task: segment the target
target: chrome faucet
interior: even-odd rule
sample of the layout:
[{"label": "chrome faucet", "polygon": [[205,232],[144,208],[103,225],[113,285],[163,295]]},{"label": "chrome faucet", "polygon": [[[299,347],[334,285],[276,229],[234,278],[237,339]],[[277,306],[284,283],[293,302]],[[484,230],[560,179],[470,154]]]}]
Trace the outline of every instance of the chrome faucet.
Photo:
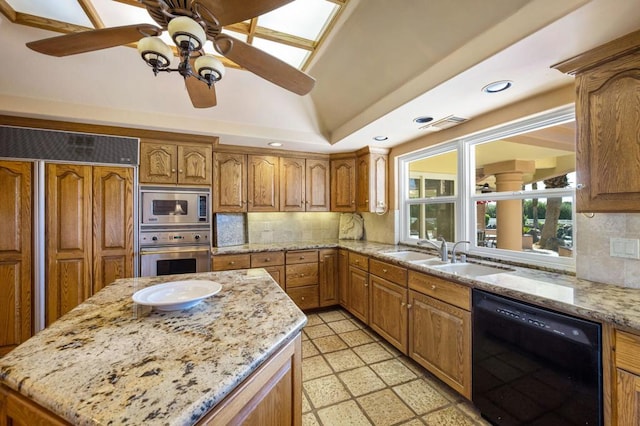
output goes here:
[{"label": "chrome faucet", "polygon": [[455,242],[452,249],[451,258],[451,263],[456,263],[457,261],[456,253],[458,244],[464,244],[462,243],[470,244],[470,241],[457,241],[459,242]]},{"label": "chrome faucet", "polygon": [[417,243],[419,245],[429,244],[435,248],[438,249],[441,259],[444,263],[448,261],[448,253],[446,239],[441,236],[437,239],[442,243],[439,245],[428,239],[419,240]]}]

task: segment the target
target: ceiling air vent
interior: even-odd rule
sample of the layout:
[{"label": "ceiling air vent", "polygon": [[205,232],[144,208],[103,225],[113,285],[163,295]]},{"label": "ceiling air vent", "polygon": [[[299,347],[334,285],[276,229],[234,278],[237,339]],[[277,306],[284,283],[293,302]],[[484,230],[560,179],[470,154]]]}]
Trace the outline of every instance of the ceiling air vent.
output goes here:
[{"label": "ceiling air vent", "polygon": [[429,123],[425,125],[418,128],[422,130],[434,131],[438,131],[446,129],[467,121],[468,119],[451,115],[442,119],[435,121]]}]

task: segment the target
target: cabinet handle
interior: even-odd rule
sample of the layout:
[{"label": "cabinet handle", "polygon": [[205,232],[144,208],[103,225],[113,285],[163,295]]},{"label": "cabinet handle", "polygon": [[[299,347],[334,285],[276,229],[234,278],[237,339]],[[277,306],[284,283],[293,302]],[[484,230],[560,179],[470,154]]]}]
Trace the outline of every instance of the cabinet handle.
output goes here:
[{"label": "cabinet handle", "polygon": [[431,289],[434,290],[436,290],[436,285],[431,285]]},{"label": "cabinet handle", "polygon": [[365,199],[365,203],[368,203],[370,201],[367,199]]},{"label": "cabinet handle", "polygon": [[356,264],[359,264],[359,260],[357,258],[355,261]]},{"label": "cabinet handle", "polygon": [[385,274],[389,271],[388,270],[383,268],[382,272],[383,270],[383,274],[384,272]]},{"label": "cabinet handle", "polygon": [[304,277],[304,273],[302,273],[298,275],[301,277]]},{"label": "cabinet handle", "polygon": [[303,260],[306,258],[304,256],[300,256],[299,259],[299,260]]},{"label": "cabinet handle", "polygon": [[410,305],[409,303],[407,306],[407,309],[411,309],[412,307],[411,303]]},{"label": "cabinet handle", "polygon": [[368,287],[368,283],[364,283],[364,287]]},{"label": "cabinet handle", "polygon": [[234,265],[235,263],[235,261],[231,261],[230,260],[229,265]]},{"label": "cabinet handle", "polygon": [[401,305],[401,307],[405,307],[406,303],[405,305],[405,302],[402,302]]}]

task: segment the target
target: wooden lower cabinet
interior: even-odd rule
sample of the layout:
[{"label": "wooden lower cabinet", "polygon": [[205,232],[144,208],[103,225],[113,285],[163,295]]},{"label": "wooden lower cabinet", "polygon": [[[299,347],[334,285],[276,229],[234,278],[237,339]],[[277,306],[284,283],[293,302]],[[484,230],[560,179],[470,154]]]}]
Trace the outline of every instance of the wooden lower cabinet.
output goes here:
[{"label": "wooden lower cabinet", "polygon": [[[285,425],[298,426],[302,424],[302,366],[301,333],[294,338],[267,360],[197,423],[197,425],[244,425],[277,426]],[[0,384],[0,426],[61,426],[70,424],[22,395]]]},{"label": "wooden lower cabinet", "polygon": [[349,266],[349,274],[347,296],[348,303],[346,307],[349,312],[366,324],[369,324],[369,276],[368,272],[353,266]]},{"label": "wooden lower cabinet", "polygon": [[0,310],[3,324],[0,328],[0,357],[31,337],[32,333],[32,237],[32,164],[28,162],[22,162],[0,161],[0,186],[2,193],[0,197],[0,242]]},{"label": "wooden lower cabinet", "polygon": [[251,258],[250,254],[227,254],[223,255],[216,255],[212,256],[212,271],[220,271],[242,269],[246,269],[251,267]]},{"label": "wooden lower cabinet", "polygon": [[413,290],[409,290],[409,356],[465,397],[471,400],[471,312]]},{"label": "wooden lower cabinet", "polygon": [[370,273],[370,319],[369,324],[371,328],[383,337],[390,343],[406,355],[408,352],[408,331],[407,308],[408,292],[407,288],[391,282]]},{"label": "wooden lower cabinet", "polygon": [[319,250],[295,250],[286,252],[285,261],[285,270],[286,292],[297,305],[301,309],[311,309],[320,307],[319,292]]},{"label": "wooden lower cabinet", "polygon": [[280,286],[283,289],[285,289],[285,278],[284,255],[284,251],[278,251],[276,252],[270,252],[252,253],[250,256],[250,260],[251,268],[264,268]]},{"label": "wooden lower cabinet", "polygon": [[335,305],[339,303],[338,269],[339,267],[338,249],[324,249],[319,251],[319,303],[321,307],[325,307]]},{"label": "wooden lower cabinet", "polygon": [[339,302],[343,307],[347,307],[348,280],[349,280],[349,265],[348,261],[349,252],[345,249],[340,249],[338,252],[338,284]]},{"label": "wooden lower cabinet", "polygon": [[614,330],[614,347],[610,349],[612,357],[614,376],[612,380],[613,398],[612,404],[613,412],[613,419],[611,424],[621,426],[637,426],[640,422],[640,335],[634,334],[620,330]]}]

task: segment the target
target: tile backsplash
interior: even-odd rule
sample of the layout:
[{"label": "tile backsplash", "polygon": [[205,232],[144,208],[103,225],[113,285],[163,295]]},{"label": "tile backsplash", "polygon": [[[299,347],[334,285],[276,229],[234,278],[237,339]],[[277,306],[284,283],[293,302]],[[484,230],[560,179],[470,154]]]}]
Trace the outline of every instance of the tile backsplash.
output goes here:
[{"label": "tile backsplash", "polygon": [[340,213],[324,212],[303,212],[297,213],[276,212],[272,213],[247,213],[248,242],[261,244],[280,243],[317,240],[338,239],[338,234]]},{"label": "tile backsplash", "polygon": [[610,238],[627,238],[640,239],[640,214],[610,213],[595,213],[592,218],[584,214],[577,214],[576,221],[577,230],[576,235],[577,242],[576,249],[576,277],[587,280],[636,288],[640,288],[640,259],[628,259],[610,256]]}]

